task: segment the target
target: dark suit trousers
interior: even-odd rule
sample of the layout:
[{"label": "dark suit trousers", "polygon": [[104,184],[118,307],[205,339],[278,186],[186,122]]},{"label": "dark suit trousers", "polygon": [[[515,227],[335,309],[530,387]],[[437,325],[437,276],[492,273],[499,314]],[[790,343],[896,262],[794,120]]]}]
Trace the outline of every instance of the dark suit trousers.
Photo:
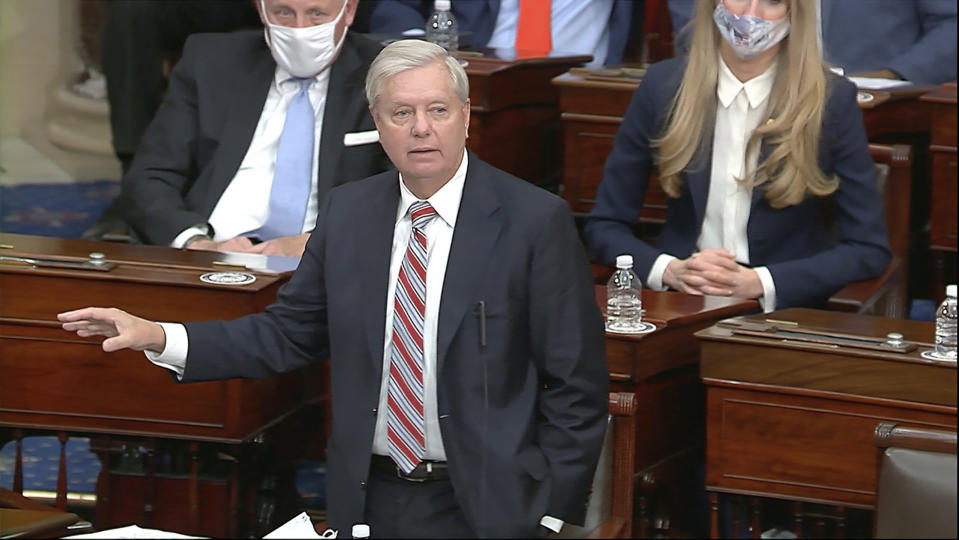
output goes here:
[{"label": "dark suit trousers", "polygon": [[366,518],[372,538],[475,538],[476,534],[467,524],[455,497],[452,484],[449,480],[413,482],[372,470],[368,481],[366,503]]}]

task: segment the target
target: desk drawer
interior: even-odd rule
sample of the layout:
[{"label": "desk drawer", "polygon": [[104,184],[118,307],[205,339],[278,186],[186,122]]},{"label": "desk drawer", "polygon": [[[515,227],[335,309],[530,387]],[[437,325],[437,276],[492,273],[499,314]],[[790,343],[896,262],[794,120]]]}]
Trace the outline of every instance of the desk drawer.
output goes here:
[{"label": "desk drawer", "polygon": [[933,412],[927,409],[880,405],[827,398],[801,396],[712,386],[707,389],[707,487],[712,490],[745,493],[871,509],[874,504],[878,452],[873,442],[874,430],[880,421],[891,421],[906,425],[955,430],[956,421],[955,408],[951,414]]}]

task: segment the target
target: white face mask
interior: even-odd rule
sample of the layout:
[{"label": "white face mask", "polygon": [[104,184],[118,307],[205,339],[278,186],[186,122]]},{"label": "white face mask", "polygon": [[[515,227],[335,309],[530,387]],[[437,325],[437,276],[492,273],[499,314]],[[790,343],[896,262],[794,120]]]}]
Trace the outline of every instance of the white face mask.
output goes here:
[{"label": "white face mask", "polygon": [[739,16],[730,13],[721,1],[714,10],[713,19],[720,33],[736,54],[742,60],[748,60],[770,49],[778,43],[788,35],[790,27],[788,16],[776,21],[771,21],[747,15]]},{"label": "white face mask", "polygon": [[339,41],[335,43],[335,27],[343,17],[348,0],[344,0],[342,9],[333,21],[305,28],[293,28],[271,23],[268,18],[264,0],[260,0],[266,25],[264,32],[266,41],[277,64],[294,76],[301,78],[313,77],[327,68],[336,56],[346,36],[345,29]]}]

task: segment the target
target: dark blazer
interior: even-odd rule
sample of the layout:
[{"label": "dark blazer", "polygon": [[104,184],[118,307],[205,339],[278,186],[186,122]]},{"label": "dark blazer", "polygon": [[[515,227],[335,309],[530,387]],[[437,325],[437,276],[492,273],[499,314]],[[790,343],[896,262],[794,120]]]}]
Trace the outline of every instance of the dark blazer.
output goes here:
[{"label": "dark blazer", "polygon": [[[427,19],[433,11],[433,0],[376,0],[369,14],[369,30],[374,33],[396,34],[411,28],[424,28]],[[487,44],[492,35],[499,11],[500,0],[458,0],[451,3],[451,10],[456,19],[460,30],[473,32],[473,44],[483,46]],[[613,9],[609,19],[610,35],[605,65],[621,64],[633,24],[634,10],[643,10],[644,2],[640,0],[614,0]],[[553,44],[557,50],[563,50],[562,44]]]},{"label": "dark blazer", "polygon": [[[245,157],[259,119],[276,67],[261,30],[219,34],[193,34],[186,42],[183,55],[170,75],[168,95],[146,132],[129,171],[123,179],[123,194],[127,220],[144,243],[168,244],[186,228],[206,222]],[[392,167],[378,143],[348,147],[343,146],[344,133],[375,130],[365,99],[364,85],[367,68],[380,49],[380,45],[361,36],[348,34],[339,56],[333,64],[324,112],[318,171],[318,196],[321,200],[333,186],[386,170]]]},{"label": "dark blazer", "polygon": [[[768,204],[763,185],[754,189],[747,228],[750,264],[768,267],[776,287],[777,308],[821,305],[835,292],[850,282],[875,277],[885,270],[890,260],[884,214],[853,83],[830,74],[828,99],[824,116],[818,165],[827,176],[838,175],[839,189],[827,198],[809,197],[797,205],[775,210]],[[601,262],[612,265],[617,254],[632,253],[638,274],[644,281],[657,256],[664,252],[685,259],[693,253],[702,227],[709,188],[712,150],[711,138],[700,167],[691,166],[682,175],[681,197],[668,199],[666,223],[653,246],[635,237],[632,226],[637,222],[650,174],[656,166],[650,139],[662,134],[670,104],[677,91],[685,65],[681,57],[652,65],[632,98],[607,160],[594,207],[583,226],[587,243]]]},{"label": "dark blazer", "polygon": [[[583,523],[585,503],[606,425],[608,381],[603,328],[585,255],[567,205],[554,195],[491,167],[471,154],[461,203],[447,265],[440,308],[437,345],[438,409],[441,431],[457,499],[469,524],[479,536],[531,536],[541,517],[548,514],[572,523]],[[343,530],[364,520],[365,495],[382,373],[389,265],[399,193],[397,173],[392,171],[333,189],[324,201],[317,224],[297,271],[266,312],[232,321],[188,324],[189,350],[183,381],[262,376],[293,369],[330,355],[333,429],[327,448],[328,511],[332,528]],[[477,302],[485,300],[487,347],[481,348]]]},{"label": "dark blazer", "polygon": [[[955,0],[812,0],[822,2],[822,28],[826,60],[845,69],[847,74],[890,69],[901,75],[905,79],[919,85],[939,84],[956,79],[957,39],[957,8]],[[668,0],[674,35],[678,50],[687,50],[690,33],[682,28],[690,21],[696,0]]]}]

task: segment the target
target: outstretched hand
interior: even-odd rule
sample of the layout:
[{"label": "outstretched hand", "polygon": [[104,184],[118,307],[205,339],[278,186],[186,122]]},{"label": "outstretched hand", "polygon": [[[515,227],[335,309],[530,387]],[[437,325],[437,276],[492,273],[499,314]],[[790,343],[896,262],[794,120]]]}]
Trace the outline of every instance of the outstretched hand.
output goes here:
[{"label": "outstretched hand", "polygon": [[102,347],[105,352],[111,352],[127,348],[140,351],[145,350],[160,352],[166,347],[166,336],[161,326],[157,323],[140,318],[115,308],[105,308],[89,307],[57,314],[64,330],[75,332],[80,337],[103,336],[108,337],[102,343]]}]

